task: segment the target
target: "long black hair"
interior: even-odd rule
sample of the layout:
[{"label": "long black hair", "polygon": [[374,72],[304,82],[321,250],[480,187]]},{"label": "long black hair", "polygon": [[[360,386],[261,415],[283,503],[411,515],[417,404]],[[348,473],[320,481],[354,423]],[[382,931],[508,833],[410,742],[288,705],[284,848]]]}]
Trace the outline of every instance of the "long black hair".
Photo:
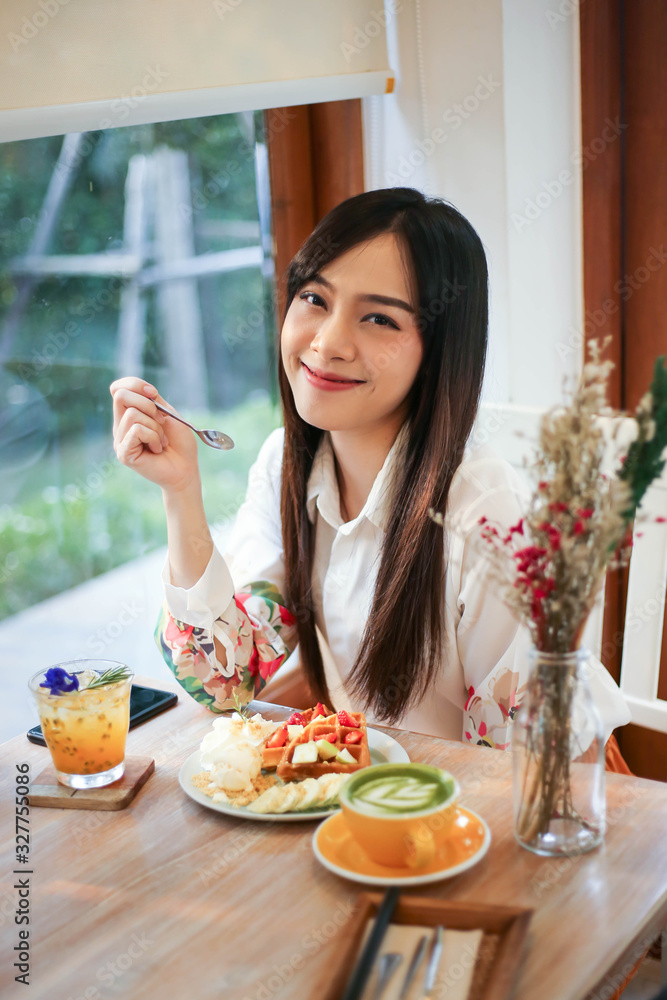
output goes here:
[{"label": "long black hair", "polygon": [[[423,358],[409,396],[408,439],[404,459],[396,473],[370,614],[347,685],[362,703],[387,721],[395,722],[425,694],[440,667],[444,647],[445,573],[442,529],[429,516],[429,509],[445,512],[450,486],[475,420],[481,392],[486,354],[488,321],[488,273],[483,246],[472,225],[452,206],[407,187],[365,192],[338,205],[319,224],[294,257],[287,272],[286,313],[297,292],[333,260],[360,244],[388,232],[396,236],[416,292],[418,324],[423,344]],[[305,422],[298,414],[282,361],[278,364],[285,425],[281,502],[287,605],[296,615],[301,660],[313,693],[323,700],[330,698],[316,634],[312,578],[315,530],[306,513],[307,478],[323,431]]]}]

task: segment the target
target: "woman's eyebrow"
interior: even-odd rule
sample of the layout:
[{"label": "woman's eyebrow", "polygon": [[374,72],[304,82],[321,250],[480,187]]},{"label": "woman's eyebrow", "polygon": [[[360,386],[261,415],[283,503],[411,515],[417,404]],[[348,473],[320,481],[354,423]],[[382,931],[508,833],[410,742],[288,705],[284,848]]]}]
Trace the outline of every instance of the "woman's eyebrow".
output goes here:
[{"label": "woman's eyebrow", "polygon": [[[414,316],[415,310],[406,302],[398,298],[371,293],[368,293],[357,296],[358,301],[394,306],[402,309]],[[334,286],[320,274],[315,274],[311,280],[322,285],[330,290],[335,291]]]},{"label": "woman's eyebrow", "polygon": [[414,315],[414,309],[407,303],[397,298],[385,296],[377,294],[366,294],[358,296],[359,301],[369,302],[392,306],[400,308]]}]

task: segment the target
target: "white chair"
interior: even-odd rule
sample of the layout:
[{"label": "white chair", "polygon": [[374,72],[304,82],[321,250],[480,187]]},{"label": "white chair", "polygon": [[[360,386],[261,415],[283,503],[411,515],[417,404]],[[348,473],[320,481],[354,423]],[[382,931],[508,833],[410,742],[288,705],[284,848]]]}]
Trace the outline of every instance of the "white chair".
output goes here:
[{"label": "white chair", "polygon": [[667,701],[658,697],[658,687],[667,585],[667,521],[659,522],[657,518],[667,518],[667,467],[661,477],[647,492],[642,503],[642,519],[636,524],[633,551],[630,564],[627,602],[625,620],[620,686],[631,710],[633,723],[649,729],[667,733]]}]

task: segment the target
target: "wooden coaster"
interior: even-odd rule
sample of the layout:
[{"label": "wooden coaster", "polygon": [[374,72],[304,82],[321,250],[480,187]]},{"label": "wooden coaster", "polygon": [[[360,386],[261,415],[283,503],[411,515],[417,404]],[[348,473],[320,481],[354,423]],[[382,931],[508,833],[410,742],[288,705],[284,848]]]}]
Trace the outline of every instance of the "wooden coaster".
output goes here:
[{"label": "wooden coaster", "polygon": [[70,788],[59,783],[52,764],[40,773],[31,785],[29,796],[30,806],[92,810],[119,810],[125,808],[133,799],[155,769],[155,762],[153,758],[142,756],[127,756],[125,760],[125,771],[123,777],[112,784],[96,789],[87,790]]}]

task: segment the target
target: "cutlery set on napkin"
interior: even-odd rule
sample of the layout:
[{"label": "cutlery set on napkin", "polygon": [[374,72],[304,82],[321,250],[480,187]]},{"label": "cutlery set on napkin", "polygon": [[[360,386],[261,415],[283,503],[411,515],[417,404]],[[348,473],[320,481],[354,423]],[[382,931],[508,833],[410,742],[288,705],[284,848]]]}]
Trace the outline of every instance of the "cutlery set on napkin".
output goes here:
[{"label": "cutlery set on napkin", "polygon": [[480,929],[462,931],[446,929],[440,924],[435,927],[390,923],[400,891],[395,887],[387,891],[374,920],[369,922],[362,940],[359,955],[343,996],[343,1000],[433,1000],[445,984],[448,1000],[467,1000],[479,947],[484,932]]}]

